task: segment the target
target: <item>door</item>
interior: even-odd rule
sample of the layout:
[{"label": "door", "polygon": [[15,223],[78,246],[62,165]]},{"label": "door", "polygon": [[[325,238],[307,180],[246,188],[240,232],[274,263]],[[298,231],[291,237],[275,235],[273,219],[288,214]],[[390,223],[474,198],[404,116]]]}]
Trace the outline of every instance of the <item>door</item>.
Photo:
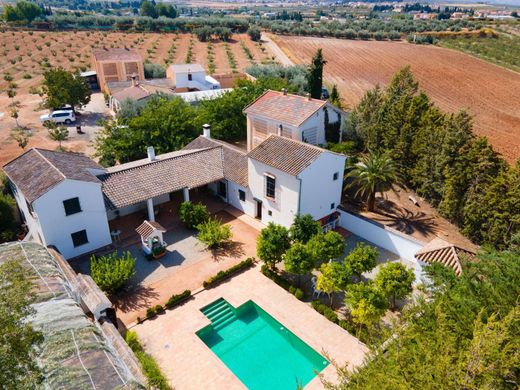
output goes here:
[{"label": "door", "polygon": [[255,218],[261,220],[262,218],[262,201],[258,200],[254,200],[256,201],[256,209]]},{"label": "door", "polygon": [[227,199],[227,183],[224,181],[219,181],[217,191],[218,195],[224,199]]}]

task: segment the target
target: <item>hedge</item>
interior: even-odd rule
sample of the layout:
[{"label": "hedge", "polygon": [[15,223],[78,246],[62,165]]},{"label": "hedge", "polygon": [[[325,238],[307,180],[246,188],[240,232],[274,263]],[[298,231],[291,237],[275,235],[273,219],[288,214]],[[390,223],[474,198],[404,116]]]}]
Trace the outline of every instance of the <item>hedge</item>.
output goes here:
[{"label": "hedge", "polygon": [[144,351],[136,333],[132,331],[128,331],[125,336],[125,340],[134,353],[138,360],[147,379],[148,385],[152,388],[163,390],[171,390],[171,389],[166,378],[160,369],[157,363],[153,357]]},{"label": "hedge", "polygon": [[293,285],[286,279],[274,271],[269,268],[265,263],[261,268],[262,274],[272,280],[277,284],[295,296],[298,300],[303,300],[304,296],[304,292],[299,288]]},{"label": "hedge", "polygon": [[222,281],[241,271],[250,267],[254,264],[254,258],[247,258],[247,259],[224,271],[220,271],[214,276],[203,282],[203,287],[206,288],[212,287],[216,285]]},{"label": "hedge", "polygon": [[[182,302],[188,299],[191,295],[191,290],[186,290],[181,293],[171,296],[163,307],[163,306],[159,304],[148,308],[146,312],[146,318],[148,319],[154,317],[154,316],[163,312],[167,309],[171,309],[178,305]],[[138,317],[136,322],[140,323],[141,319]]]}]

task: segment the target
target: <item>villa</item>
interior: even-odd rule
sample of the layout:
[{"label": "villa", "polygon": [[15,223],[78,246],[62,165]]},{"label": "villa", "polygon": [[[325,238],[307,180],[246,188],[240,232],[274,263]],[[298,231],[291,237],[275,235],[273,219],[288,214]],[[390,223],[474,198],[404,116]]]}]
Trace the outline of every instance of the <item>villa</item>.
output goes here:
[{"label": "villa", "polygon": [[[264,224],[272,221],[289,227],[297,215],[310,214],[327,228],[333,228],[338,220],[337,208],[341,200],[345,156],[318,147],[291,136],[286,132],[268,134],[248,152],[222,141],[212,139],[209,125],[205,125],[202,134],[181,150],[156,156],[153,146],[148,147],[148,158],[104,169],[85,155],[32,148],[3,167],[10,181],[14,195],[28,231],[28,237],[44,245],[54,245],[65,258],[69,259],[98,250],[111,244],[115,234],[109,229],[109,221],[144,210],[149,221],[155,221],[156,207],[171,200],[180,192],[184,201],[190,201],[190,192],[205,188],[210,190],[223,201]],[[279,95],[291,100],[293,108],[298,104],[309,113],[318,105],[308,98],[297,99],[292,96]],[[252,109],[269,95],[264,95],[248,109],[255,121]],[[273,114],[273,122],[281,118]],[[322,140],[323,130],[318,138]]]}]

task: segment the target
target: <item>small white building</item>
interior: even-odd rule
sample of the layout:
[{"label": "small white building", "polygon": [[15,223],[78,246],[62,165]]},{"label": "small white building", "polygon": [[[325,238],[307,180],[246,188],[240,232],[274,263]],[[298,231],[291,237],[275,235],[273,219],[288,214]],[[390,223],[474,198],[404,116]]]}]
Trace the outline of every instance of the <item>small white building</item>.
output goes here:
[{"label": "small white building", "polygon": [[173,81],[175,92],[199,91],[203,91],[216,89],[220,89],[221,87],[219,82],[211,76],[207,75],[203,67],[198,64],[173,64],[168,67],[166,73],[167,77]]},{"label": "small white building", "polygon": [[95,175],[104,172],[101,167],[88,157],[80,154],[59,152],[33,148],[4,166],[4,170],[10,182],[13,193],[30,235],[34,240],[43,244],[56,246],[65,258],[69,258],[92,251],[112,243],[107,219],[101,181]]},{"label": "small white building", "polygon": [[340,141],[346,113],[326,101],[297,95],[289,94],[285,91],[279,92],[269,90],[243,110],[247,117],[247,149],[250,151],[264,141],[271,134],[277,134],[294,140],[303,141],[315,145],[323,145],[327,144],[326,124],[337,124],[337,130],[333,137]]}]

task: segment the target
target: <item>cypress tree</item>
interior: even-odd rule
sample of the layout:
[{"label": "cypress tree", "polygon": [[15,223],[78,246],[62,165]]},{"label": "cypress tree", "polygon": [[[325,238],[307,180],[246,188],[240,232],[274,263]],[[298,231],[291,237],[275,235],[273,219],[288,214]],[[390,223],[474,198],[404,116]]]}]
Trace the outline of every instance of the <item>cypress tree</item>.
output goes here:
[{"label": "cypress tree", "polygon": [[308,91],[311,95],[311,97],[317,99],[321,99],[322,92],[323,78],[323,68],[326,63],[327,62],[323,59],[322,50],[320,47],[317,51],[312,60],[308,70],[307,79],[308,87]]}]

